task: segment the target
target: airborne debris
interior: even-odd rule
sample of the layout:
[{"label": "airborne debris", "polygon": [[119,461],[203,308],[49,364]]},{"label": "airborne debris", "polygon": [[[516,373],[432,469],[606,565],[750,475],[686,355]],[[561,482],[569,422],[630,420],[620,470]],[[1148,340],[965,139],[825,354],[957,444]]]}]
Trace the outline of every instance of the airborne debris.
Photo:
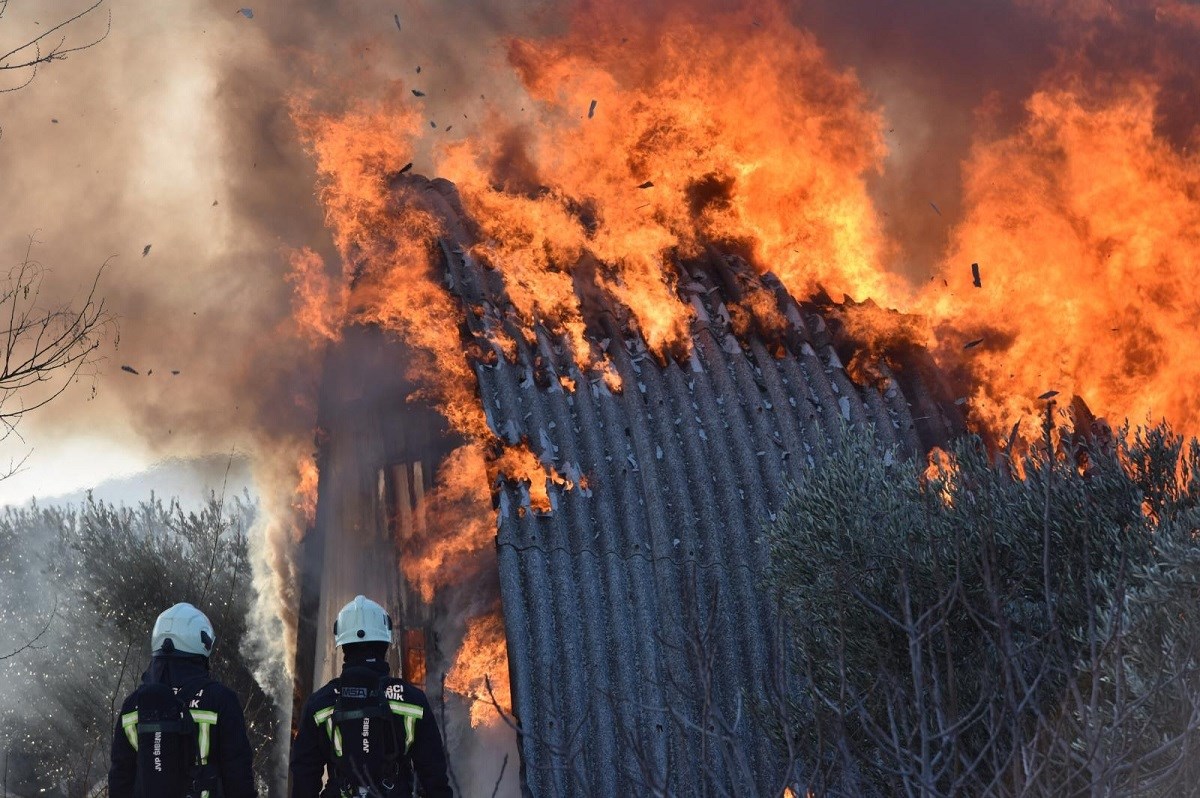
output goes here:
[{"label": "airborne debris", "polygon": [[412,94],[417,97],[422,97],[426,96],[424,92],[421,91],[416,89],[412,89]]},{"label": "airborne debris", "polygon": [[152,244],[146,244],[143,249],[142,257],[146,257],[149,253],[151,249]]},{"label": "airborne debris", "polygon": [[181,373],[180,370],[172,370],[170,373],[174,376],[178,376]]},{"label": "airborne debris", "polygon": [[1048,400],[1058,395],[1060,393],[1055,390],[1049,390],[1042,394],[1037,398],[1040,400]]},{"label": "airborne debris", "polygon": [[972,349],[978,346],[984,342],[984,338],[979,338],[967,342],[964,346],[964,350]]},{"label": "airborne debris", "polygon": [[422,68],[419,64],[416,68],[416,73],[419,74],[421,73],[422,69]]},{"label": "airborne debris", "polygon": [[972,263],[971,267],[972,271],[973,285],[977,288],[981,288],[981,277],[978,263]]},{"label": "airborne debris", "polygon": [[254,19],[254,13],[253,9],[246,7],[239,9],[237,13],[239,13],[248,19]]},{"label": "airborne debris", "polygon": [[593,118],[597,105],[598,101],[596,99],[592,99],[590,104],[588,114],[589,119]]},{"label": "airborne debris", "polygon": [[409,161],[399,172],[399,174],[405,174],[413,168],[413,163]]},{"label": "airborne debris", "polygon": [[1015,440],[1016,442],[1020,426],[1020,418],[1014,424],[1009,435],[1005,450],[1012,451]]},{"label": "airborne debris", "polygon": [[437,129],[436,128],[437,126],[435,121],[431,120],[430,123],[431,128]]},{"label": "airborne debris", "polygon": [[937,205],[931,201],[929,203],[931,207],[935,212],[938,216],[942,216],[942,213]]},{"label": "airborne debris", "polygon": [[216,207],[219,204],[217,200],[214,200],[212,204],[212,207]]},{"label": "airborne debris", "polygon": [[639,189],[648,189],[654,187],[654,183],[651,181],[646,181],[638,186]]},{"label": "airborne debris", "polygon": [[134,375],[140,375],[140,373],[135,369],[128,365],[122,365],[121,370]]},{"label": "airborne debris", "polygon": [[59,122],[60,121],[56,118],[52,118],[51,120],[52,124],[58,124]]},{"label": "airborne debris", "polygon": [[394,14],[394,18],[395,24],[398,30],[398,31],[402,31],[401,22],[398,14]]}]

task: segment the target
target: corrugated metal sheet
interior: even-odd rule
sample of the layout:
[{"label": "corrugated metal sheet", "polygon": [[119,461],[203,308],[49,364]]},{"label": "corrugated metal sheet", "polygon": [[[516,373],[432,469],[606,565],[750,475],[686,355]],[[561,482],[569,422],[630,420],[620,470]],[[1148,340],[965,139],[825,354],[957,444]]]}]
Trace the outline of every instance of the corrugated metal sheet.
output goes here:
[{"label": "corrugated metal sheet", "polygon": [[[518,358],[474,365],[492,430],[512,444],[526,439],[544,463],[573,478],[586,474],[587,488],[550,488],[554,509],[543,515],[530,510],[527,486],[509,482],[499,487],[497,551],[515,708],[524,730],[520,744],[525,787],[532,796],[646,794],[646,784],[660,784],[672,794],[689,794],[710,775],[735,781],[745,769],[765,792],[779,756],[753,718],[767,696],[777,644],[772,604],[759,580],[768,554],[762,531],[803,469],[812,468],[848,425],[873,424],[882,443],[911,456],[962,431],[963,423],[927,359],[914,352],[898,376],[880,366],[884,382],[874,387],[853,384],[837,354],[828,314],[790,298],[773,278],[754,275],[739,259],[714,253],[685,267],[684,292],[695,311],[690,354],[661,364],[612,312],[592,314],[588,326],[606,348],[625,388],[614,394],[597,374],[580,373],[563,340],[540,328],[532,345],[512,329],[500,275],[478,266],[467,253],[471,236],[452,186],[444,181],[417,184],[447,221],[448,235],[441,243],[452,291],[484,314],[463,313],[479,347],[489,347],[489,328],[506,328],[518,345]],[[746,291],[768,291],[789,323],[780,340],[733,333],[729,308]],[[723,757],[721,719],[745,753],[745,763]],[[692,644],[703,638],[713,660],[707,664]],[[569,377],[577,389],[565,390],[558,377]]]}]

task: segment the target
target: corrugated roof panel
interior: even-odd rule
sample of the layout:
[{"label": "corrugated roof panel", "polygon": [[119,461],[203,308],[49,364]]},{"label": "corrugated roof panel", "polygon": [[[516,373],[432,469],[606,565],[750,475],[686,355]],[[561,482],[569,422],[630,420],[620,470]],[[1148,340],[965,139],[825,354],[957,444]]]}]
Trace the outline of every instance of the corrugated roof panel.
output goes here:
[{"label": "corrugated roof panel", "polygon": [[[463,314],[478,343],[489,348],[488,330],[504,327],[517,345],[516,361],[475,362],[482,400],[495,433],[512,444],[524,438],[545,464],[566,475],[587,475],[587,488],[551,488],[552,512],[531,511],[527,487],[510,481],[500,485],[497,548],[515,711],[524,729],[520,743],[524,785],[535,796],[640,794],[649,781],[686,795],[709,771],[732,777],[739,764],[721,758],[703,722],[706,701],[742,723],[733,729],[760,789],[768,789],[776,755],[749,721],[777,645],[771,602],[759,581],[768,555],[762,532],[802,469],[813,467],[847,425],[874,424],[882,441],[913,455],[961,430],[962,422],[923,362],[896,376],[880,365],[884,388],[855,385],[845,371],[820,308],[790,300],[771,276],[761,277],[735,259],[713,255],[683,267],[684,294],[696,311],[689,355],[661,363],[613,312],[589,320],[591,335],[608,338],[608,356],[624,387],[614,394],[597,374],[579,372],[567,341],[539,327],[531,344],[514,328],[500,273],[483,270],[462,252],[471,242],[452,186],[436,180],[430,191],[451,232],[441,244],[453,291],[485,314]],[[733,332],[729,312],[744,290],[763,291],[781,300],[780,312],[792,327],[781,342]],[[696,630],[706,635],[712,668],[701,667],[688,649]],[[575,391],[564,390],[560,376],[573,380]]]}]

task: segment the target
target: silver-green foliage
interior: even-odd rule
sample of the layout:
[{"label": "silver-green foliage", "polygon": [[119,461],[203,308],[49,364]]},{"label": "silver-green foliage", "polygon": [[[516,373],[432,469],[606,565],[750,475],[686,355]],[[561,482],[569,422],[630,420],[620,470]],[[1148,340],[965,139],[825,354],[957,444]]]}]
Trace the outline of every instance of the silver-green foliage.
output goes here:
[{"label": "silver-green foliage", "polygon": [[774,558],[769,577],[781,598],[796,667],[807,683],[788,715],[804,744],[812,791],[930,796],[1131,795],[1161,796],[1200,793],[1200,663],[1200,486],[1196,473],[1200,449],[1157,427],[1088,443],[1047,425],[1042,443],[1019,458],[993,457],[979,439],[962,440],[952,451],[954,467],[926,474],[926,464],[884,457],[869,436],[848,434],[841,449],[806,475],[769,532]]}]

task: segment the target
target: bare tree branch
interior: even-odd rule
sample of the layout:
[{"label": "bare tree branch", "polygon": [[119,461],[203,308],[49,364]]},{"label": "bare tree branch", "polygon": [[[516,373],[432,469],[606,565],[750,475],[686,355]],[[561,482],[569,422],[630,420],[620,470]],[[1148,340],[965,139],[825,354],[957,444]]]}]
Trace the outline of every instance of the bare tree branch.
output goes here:
[{"label": "bare tree branch", "polygon": [[[0,72],[8,71],[21,76],[21,81],[16,85],[0,89],[0,93],[15,92],[27,86],[34,80],[40,67],[56,61],[64,60],[71,54],[92,48],[107,38],[111,30],[111,11],[108,14],[104,33],[81,44],[70,44],[70,28],[96,12],[107,0],[95,0],[91,5],[53,25],[42,33],[28,38],[21,37],[16,45],[0,54]],[[8,9],[8,0],[0,1],[0,23]]]},{"label": "bare tree branch", "polygon": [[[36,236],[30,236],[22,259],[0,283],[0,440],[17,433],[17,426],[25,415],[46,405],[58,397],[73,383],[84,377],[96,378],[96,368],[103,359],[97,351],[117,323],[98,293],[100,279],[109,261],[101,265],[82,299],[74,303],[42,305],[42,288],[47,269],[32,257]],[[24,460],[9,467],[6,475],[12,475]]]}]

